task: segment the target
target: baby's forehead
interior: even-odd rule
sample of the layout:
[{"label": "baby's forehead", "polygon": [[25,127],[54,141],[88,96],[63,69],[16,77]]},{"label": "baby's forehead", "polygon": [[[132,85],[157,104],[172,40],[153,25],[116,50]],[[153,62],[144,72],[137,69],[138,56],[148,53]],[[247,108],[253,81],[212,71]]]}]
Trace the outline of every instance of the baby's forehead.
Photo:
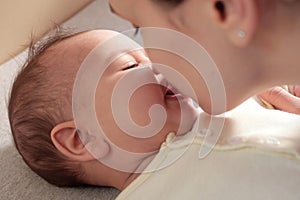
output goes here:
[{"label": "baby's forehead", "polygon": [[91,57],[94,55],[95,59],[99,58],[99,60],[105,61],[109,60],[111,61],[123,55],[130,54],[134,52],[142,52],[145,54],[143,47],[129,37],[121,33],[116,32],[112,31],[99,31],[95,33],[94,33],[97,39],[96,40],[95,44],[93,44],[94,48],[91,51],[88,56]]},{"label": "baby's forehead", "polygon": [[89,59],[95,55],[94,62],[101,63],[108,61],[112,61],[120,56],[131,52],[140,51],[144,52],[143,48],[126,36],[114,31],[106,30],[95,30],[91,31],[88,31],[78,34],[59,42],[51,47],[46,55],[44,60],[47,62],[52,63],[51,66],[59,67],[59,71],[68,71],[77,72],[81,66],[83,62]]},{"label": "baby's forehead", "polygon": [[41,57],[41,62],[47,65],[49,65],[55,68],[55,66],[59,67],[60,69],[73,67],[73,69],[77,69],[83,61],[95,47],[103,42],[107,38],[113,36],[114,32],[110,31],[87,31],[75,35],[60,41],[49,47]]}]

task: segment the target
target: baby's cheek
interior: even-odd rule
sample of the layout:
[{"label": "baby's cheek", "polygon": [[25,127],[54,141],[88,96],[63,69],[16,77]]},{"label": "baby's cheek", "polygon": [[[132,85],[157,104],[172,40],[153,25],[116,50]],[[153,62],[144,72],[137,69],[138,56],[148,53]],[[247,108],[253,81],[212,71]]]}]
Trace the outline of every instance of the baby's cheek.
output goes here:
[{"label": "baby's cheek", "polygon": [[165,109],[162,104],[161,95],[154,91],[148,90],[147,89],[148,86],[143,86],[134,92],[130,99],[129,107],[129,111],[132,118],[134,122],[141,126],[145,126],[149,124],[151,121],[149,114],[151,107],[155,105],[161,105],[163,110],[164,109]]}]

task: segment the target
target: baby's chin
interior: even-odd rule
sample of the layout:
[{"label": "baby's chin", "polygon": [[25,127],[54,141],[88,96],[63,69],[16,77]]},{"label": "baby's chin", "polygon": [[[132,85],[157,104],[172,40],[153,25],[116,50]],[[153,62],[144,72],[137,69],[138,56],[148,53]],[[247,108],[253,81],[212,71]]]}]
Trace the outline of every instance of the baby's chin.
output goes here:
[{"label": "baby's chin", "polygon": [[188,98],[190,99],[185,100],[187,101],[187,103],[182,105],[182,120],[178,132],[177,130],[177,135],[183,135],[189,132],[193,127],[196,120],[200,113],[200,109],[198,108],[196,104],[193,103],[192,99]]}]

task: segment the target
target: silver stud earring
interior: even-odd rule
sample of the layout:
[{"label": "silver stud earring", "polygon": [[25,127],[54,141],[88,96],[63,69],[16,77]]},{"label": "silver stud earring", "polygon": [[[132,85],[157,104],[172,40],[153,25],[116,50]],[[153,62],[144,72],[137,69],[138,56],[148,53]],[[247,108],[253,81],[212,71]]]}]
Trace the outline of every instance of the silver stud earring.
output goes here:
[{"label": "silver stud earring", "polygon": [[244,38],[246,37],[246,32],[244,30],[240,29],[241,30],[238,30],[237,34],[239,38],[243,39]]}]

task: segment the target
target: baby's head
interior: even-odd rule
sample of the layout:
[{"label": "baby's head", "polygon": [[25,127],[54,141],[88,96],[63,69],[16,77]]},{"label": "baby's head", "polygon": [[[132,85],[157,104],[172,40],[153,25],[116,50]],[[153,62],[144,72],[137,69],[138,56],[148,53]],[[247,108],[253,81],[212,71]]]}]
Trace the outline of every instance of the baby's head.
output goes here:
[{"label": "baby's head", "polygon": [[[50,136],[51,130],[58,124],[72,119],[71,102],[73,81],[77,71],[70,68],[76,67],[80,61],[84,60],[84,54],[83,57],[72,55],[74,49],[68,49],[68,46],[62,45],[56,48],[57,44],[62,44],[76,36],[71,34],[59,31],[44,41],[36,44],[32,44],[29,50],[28,59],[21,70],[14,83],[11,91],[11,95],[9,103],[9,118],[12,131],[16,146],[25,161],[32,170],[51,183],[62,186],[75,185],[79,185],[82,183],[80,177],[80,163],[69,158],[58,152],[56,148],[53,144]],[[70,55],[75,58],[74,60],[64,59],[64,55],[68,59]]]},{"label": "baby's head", "polygon": [[[76,128],[72,108],[72,92],[77,73],[82,63],[93,49],[99,44],[115,36],[116,32],[104,30],[96,30],[73,34],[67,34],[59,32],[42,42],[32,45],[29,51],[29,58],[16,78],[12,88],[9,104],[9,119],[16,147],[29,167],[38,174],[49,182],[59,186],[74,186],[87,184],[96,185],[111,186],[121,189],[134,179],[134,171],[130,172],[120,171],[105,165],[98,161],[85,147],[88,141],[83,142],[79,134],[82,130]],[[158,133],[150,137],[136,137],[124,133],[115,122],[112,112],[111,101],[113,90],[118,81],[127,74],[140,69],[140,65],[151,63],[142,49],[123,53],[114,60],[103,73],[95,92],[95,112],[99,123],[110,141],[126,151],[144,153],[158,150],[168,133],[177,131],[182,117],[184,115],[183,132],[187,131],[191,128],[197,113],[190,99],[175,95],[163,86],[154,83],[141,86],[132,95],[128,104],[123,104],[128,107],[133,121],[140,126],[146,126],[151,120],[148,113],[151,106],[157,104],[164,108],[166,115],[164,126]],[[107,147],[104,153],[100,152],[103,157],[110,157],[111,149]],[[97,62],[102,62],[101,54]],[[147,75],[155,77],[153,72]],[[142,79],[145,77],[136,77]],[[131,81],[135,83],[136,79]]]}]

